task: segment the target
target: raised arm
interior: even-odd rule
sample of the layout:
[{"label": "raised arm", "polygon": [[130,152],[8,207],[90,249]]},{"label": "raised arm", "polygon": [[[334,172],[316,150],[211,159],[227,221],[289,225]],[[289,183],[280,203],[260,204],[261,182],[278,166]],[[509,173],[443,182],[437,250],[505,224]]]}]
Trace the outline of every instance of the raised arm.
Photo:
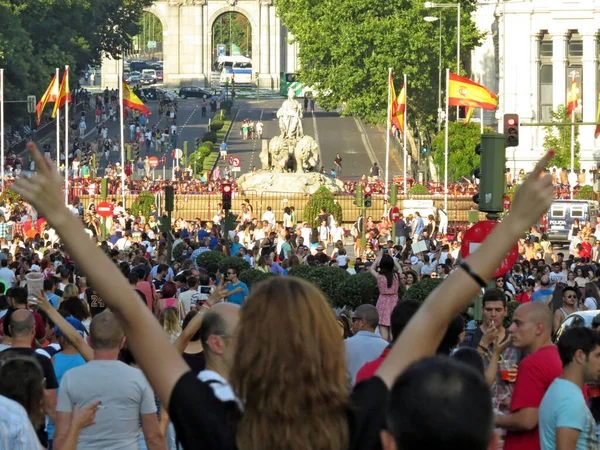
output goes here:
[{"label": "raised arm", "polygon": [[[432,292],[401,334],[390,353],[376,373],[390,388],[399,374],[405,370],[410,364],[425,357],[434,355],[437,348],[442,339],[451,320],[471,303],[472,299],[483,287],[464,268],[458,268],[437,289]],[[493,231],[477,250],[464,261],[484,284],[489,280],[522,234],[548,210],[553,200],[552,176],[544,173],[546,165],[553,156],[553,152],[549,152],[541,159],[532,173],[517,191],[509,214]]]},{"label": "raised arm", "polygon": [[[62,196],[62,179],[51,161],[42,157],[35,144],[31,143],[27,146],[38,172],[29,177],[17,179],[12,188],[39,211],[57,231],[73,259],[81,268],[98,294],[102,297],[107,305],[117,316],[123,327],[132,351],[149,382],[163,405],[168,406],[171,393],[177,381],[189,368],[181,356],[171,344],[168,337],[150,311],[139,302],[139,297],[117,267],[110,260],[89,238],[80,221],[65,207]],[[155,358],[158,353],[162,358]]]}]

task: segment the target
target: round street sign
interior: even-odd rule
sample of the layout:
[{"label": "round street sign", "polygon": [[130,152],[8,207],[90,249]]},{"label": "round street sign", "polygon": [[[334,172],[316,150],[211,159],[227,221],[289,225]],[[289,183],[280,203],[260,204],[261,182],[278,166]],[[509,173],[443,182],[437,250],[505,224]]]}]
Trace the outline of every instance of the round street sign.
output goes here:
[{"label": "round street sign", "polygon": [[231,157],[231,165],[234,167],[240,167],[241,165],[241,161],[239,157],[235,156],[232,156],[234,157]]},{"label": "round street sign", "polygon": [[174,156],[177,160],[178,159],[182,158],[183,154],[182,150],[178,148],[177,148],[175,149],[174,150]]},{"label": "round street sign", "polygon": [[394,206],[395,207],[390,208],[388,212],[388,217],[392,222],[397,223],[400,219],[400,212],[398,207]]},{"label": "round street sign", "polygon": [[[477,223],[467,230],[463,238],[461,248],[461,255],[463,259],[476,250],[498,224],[498,222],[489,220],[485,220]],[[492,277],[496,278],[503,275],[509,271],[516,262],[518,255],[518,245],[515,244]]]},{"label": "round street sign", "polygon": [[148,161],[149,161],[149,166],[154,169],[154,168],[158,167],[159,163],[159,162],[158,158],[153,156],[154,157],[150,157]]},{"label": "round street sign", "polygon": [[96,208],[97,213],[102,217],[109,217],[113,215],[114,213],[114,206],[111,202],[103,201],[98,204]]},{"label": "round street sign", "polygon": [[363,217],[359,217],[357,221],[357,226],[358,230],[360,233],[364,233],[364,219]]},{"label": "round street sign", "polygon": [[507,211],[509,210],[511,205],[511,201],[509,196],[505,196],[504,199],[503,206],[505,211]]}]

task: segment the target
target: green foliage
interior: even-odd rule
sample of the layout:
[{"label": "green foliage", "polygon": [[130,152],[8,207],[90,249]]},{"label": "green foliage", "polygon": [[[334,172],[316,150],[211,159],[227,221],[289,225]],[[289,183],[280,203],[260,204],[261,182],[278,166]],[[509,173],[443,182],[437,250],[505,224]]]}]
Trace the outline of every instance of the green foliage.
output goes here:
[{"label": "green foliage", "polygon": [[[554,158],[550,161],[549,166],[556,166],[562,168],[568,168],[571,164],[571,144],[572,126],[544,126],[545,136],[543,146],[546,151],[553,150],[555,154]],[[571,119],[568,114],[566,105],[559,105],[557,109],[550,111],[550,121],[553,123],[571,123]],[[575,126],[574,162],[575,169],[579,171],[580,165],[579,160],[580,144],[578,139],[579,135],[579,127]]]},{"label": "green foliage", "polygon": [[[423,1],[381,0],[355,0],[342,2],[334,0],[274,0],[280,18],[299,44],[300,81],[328,94],[318,98],[320,106],[332,110],[344,105],[343,114],[355,114],[374,122],[385,122],[387,99],[388,67],[392,67],[397,93],[402,83],[402,73],[407,73],[410,86],[407,103],[420,106],[412,109],[408,117],[410,125],[429,123],[437,117],[438,81],[438,53],[439,45],[438,22],[428,23],[422,19],[428,15],[441,15],[443,22],[441,67],[449,67],[456,73],[457,14],[455,9],[443,10],[426,10]],[[475,0],[461,0],[461,53],[464,67],[471,50],[480,44],[483,34],[476,28],[472,15],[476,8]]]},{"label": "green foliage", "polygon": [[504,319],[503,322],[503,326],[507,329],[509,328],[512,322],[512,319],[515,311],[521,304],[515,301],[512,301],[507,303],[507,314]]},{"label": "green foliage", "polygon": [[326,267],[318,267],[313,270],[308,277],[308,280],[321,289],[332,306],[336,306],[335,301],[339,286],[346,278],[350,276],[348,272],[341,268],[324,266]]},{"label": "green foliage", "polygon": [[185,258],[187,256],[186,247],[185,243],[182,241],[177,244],[177,245],[173,247],[172,254],[173,259],[181,263]]},{"label": "green foliage", "polygon": [[363,272],[347,277],[338,285],[334,299],[336,307],[342,307],[347,306],[354,309],[363,304],[370,304],[375,305],[379,296],[379,292],[376,279],[369,272]]},{"label": "green foliage", "polygon": [[19,196],[16,192],[9,188],[8,188],[4,190],[0,196],[0,203],[4,204],[7,200],[10,200],[13,204],[17,202],[19,200]]},{"label": "green foliage", "polygon": [[213,144],[216,143],[217,139],[217,137],[216,132],[212,131],[209,131],[205,133],[202,139],[202,142],[212,142]]},{"label": "green foliage", "polygon": [[426,187],[421,184],[416,184],[408,191],[408,195],[429,195],[429,191]]},{"label": "green foliage", "polygon": [[424,279],[418,282],[405,291],[403,298],[403,300],[413,300],[418,302],[423,303],[430,293],[442,283],[441,279],[430,279]]},{"label": "green foliage", "polygon": [[320,187],[310,198],[304,209],[303,220],[313,227],[320,225],[316,223],[316,220],[321,211],[321,208],[324,208],[328,214],[333,213],[334,216],[338,223],[342,223],[342,210],[340,204],[336,202],[334,195],[325,187]]},{"label": "green foliage", "polygon": [[213,42],[217,42],[226,46],[227,55],[231,54],[231,44],[238,46],[241,55],[248,55],[251,53],[252,37],[252,29],[246,16],[238,12],[225,12],[217,18],[213,26]]},{"label": "green foliage", "polygon": [[200,147],[189,156],[189,162],[195,174],[196,173],[203,170],[204,164],[205,159],[211,155],[212,151],[213,143],[209,142],[204,142]]},{"label": "green foliage", "polygon": [[596,196],[592,186],[586,185],[584,186],[583,186],[575,193],[574,198],[580,200],[595,200]]},{"label": "green foliage", "polygon": [[220,120],[215,120],[211,122],[210,126],[210,130],[216,132],[221,130],[224,126],[224,122]]},{"label": "green foliage", "polygon": [[233,106],[233,102],[230,100],[223,100],[225,101],[221,102],[221,110],[225,112],[225,116],[229,116],[230,113]]},{"label": "green foliage", "polygon": [[196,259],[196,263],[200,268],[207,269],[210,265],[215,264],[220,264],[221,261],[227,257],[224,253],[215,251],[207,251],[200,253]]},{"label": "green foliage", "polygon": [[299,266],[294,266],[290,268],[288,273],[290,276],[294,276],[305,280],[309,280],[312,273],[316,268],[317,267],[305,265],[297,265]]},{"label": "green foliage", "polygon": [[219,263],[220,272],[225,273],[229,269],[233,268],[237,269],[237,273],[240,274],[245,271],[251,268],[249,263],[244,259],[240,257],[234,257],[226,257],[220,260]]},{"label": "green foliage", "polygon": [[155,199],[154,195],[150,192],[146,191],[142,191],[138,197],[137,197],[135,202],[131,206],[131,211],[137,215],[138,211],[142,211],[143,214],[147,219],[151,213],[151,206],[155,204]]},{"label": "green foliage", "polygon": [[[480,125],[472,122],[466,125],[461,122],[449,122],[448,137],[448,166],[449,170],[448,179],[452,182],[458,182],[462,176],[469,177],[474,169],[480,165],[480,158],[475,152],[475,147],[481,140]],[[435,164],[439,169],[439,175],[440,179],[444,178],[445,133],[443,130],[433,138],[432,147],[433,160]],[[484,127],[484,133],[493,133],[493,130]]]},{"label": "green foliage", "polygon": [[215,152],[213,152],[204,159],[202,169],[204,171],[212,171],[214,168],[218,160],[218,154]]},{"label": "green foliage", "polygon": [[254,285],[274,275],[272,274],[263,272],[259,270],[253,269],[247,269],[239,274],[239,279],[247,285],[249,289]]}]

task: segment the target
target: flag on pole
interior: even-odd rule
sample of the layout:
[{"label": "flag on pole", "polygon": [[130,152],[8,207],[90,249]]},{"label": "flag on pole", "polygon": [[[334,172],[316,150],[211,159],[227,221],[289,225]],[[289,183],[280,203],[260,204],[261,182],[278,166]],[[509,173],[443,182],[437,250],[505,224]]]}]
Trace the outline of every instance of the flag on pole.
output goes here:
[{"label": "flag on pole", "polygon": [[466,78],[451,73],[449,74],[448,97],[449,106],[463,106],[493,110],[497,109],[498,103],[498,96],[480,84]]},{"label": "flag on pole", "polygon": [[579,101],[578,96],[579,91],[577,87],[576,81],[576,77],[577,76],[573,75],[571,86],[571,88],[569,92],[568,97],[567,111],[569,118],[573,117],[572,114],[573,112],[578,106]]},{"label": "flag on pole", "polygon": [[58,110],[62,107],[68,102],[71,102],[71,98],[70,89],[68,83],[68,70],[66,70],[63,75],[58,93],[58,99],[59,100],[55,101],[53,112],[51,116],[54,119]]},{"label": "flag on pole", "polygon": [[[465,120],[463,124],[463,126],[467,125],[472,117],[475,109],[473,106],[470,106],[466,107],[466,115]],[[481,78],[478,78],[477,83],[478,84],[482,83],[481,82]]]},{"label": "flag on pole", "polygon": [[45,107],[48,102],[56,102],[56,98],[58,97],[58,88],[57,77],[58,76],[54,75],[46,91],[38,103],[36,107],[37,117],[37,121],[38,125],[39,125],[43,111]]},{"label": "flag on pole", "polygon": [[130,88],[124,79],[122,82],[123,90],[123,105],[133,110],[138,110],[142,112],[142,114],[147,115],[151,114],[151,112],[144,104],[140,99]]},{"label": "flag on pole", "polygon": [[597,115],[597,124],[596,126],[594,136],[596,140],[599,136],[600,138],[600,91],[598,96]]},{"label": "flag on pole", "polygon": [[402,134],[404,134],[404,116],[406,108],[406,86],[404,86],[396,98],[393,82],[391,74],[389,79],[391,92],[391,121]]}]

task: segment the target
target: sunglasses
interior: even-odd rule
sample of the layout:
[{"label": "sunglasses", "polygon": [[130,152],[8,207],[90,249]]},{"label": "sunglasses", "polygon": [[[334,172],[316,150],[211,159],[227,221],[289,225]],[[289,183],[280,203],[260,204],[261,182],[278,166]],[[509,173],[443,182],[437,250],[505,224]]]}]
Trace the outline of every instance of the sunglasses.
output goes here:
[{"label": "sunglasses", "polygon": [[576,298],[576,295],[567,295],[566,298]]}]

